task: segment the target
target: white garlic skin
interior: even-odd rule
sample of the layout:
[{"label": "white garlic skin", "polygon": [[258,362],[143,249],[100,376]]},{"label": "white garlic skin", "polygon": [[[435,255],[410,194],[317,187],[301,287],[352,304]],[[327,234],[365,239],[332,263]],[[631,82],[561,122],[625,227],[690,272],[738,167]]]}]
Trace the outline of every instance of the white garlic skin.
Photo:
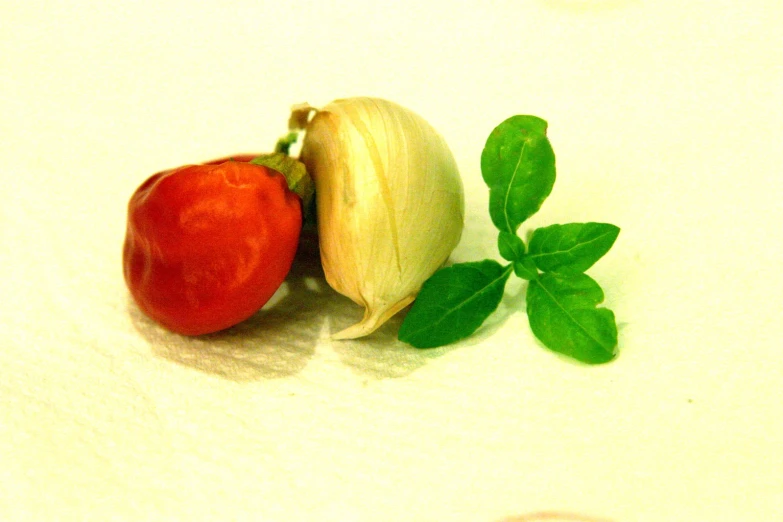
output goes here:
[{"label": "white garlic skin", "polygon": [[455,160],[445,141],[428,122],[413,112],[395,103],[375,98],[349,98],[335,101],[319,110],[307,125],[300,157],[316,185],[316,204],[321,258],[327,282],[334,289],[365,308],[364,317],[360,322],[332,336],[337,339],[358,338],[369,334],[414,300],[424,281],[443,265],[460,240],[464,224],[464,196],[462,183]]}]

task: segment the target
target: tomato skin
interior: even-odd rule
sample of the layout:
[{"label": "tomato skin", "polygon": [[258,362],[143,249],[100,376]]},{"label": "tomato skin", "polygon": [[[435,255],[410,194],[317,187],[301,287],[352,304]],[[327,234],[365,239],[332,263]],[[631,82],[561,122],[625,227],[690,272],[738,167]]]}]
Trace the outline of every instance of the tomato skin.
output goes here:
[{"label": "tomato skin", "polygon": [[203,164],[211,165],[223,163],[228,161],[245,162],[249,162],[261,155],[262,154],[250,154],[245,153],[241,154],[238,154],[231,156],[218,159],[207,162]]},{"label": "tomato skin", "polygon": [[268,301],[283,282],[290,269],[297,248],[302,222],[300,198],[289,190],[284,177],[274,170],[240,161],[185,166],[153,175],[136,190],[129,202],[127,227],[123,253],[124,276],[133,298],[143,312],[166,328],[183,335],[199,335],[223,330],[250,317]]}]

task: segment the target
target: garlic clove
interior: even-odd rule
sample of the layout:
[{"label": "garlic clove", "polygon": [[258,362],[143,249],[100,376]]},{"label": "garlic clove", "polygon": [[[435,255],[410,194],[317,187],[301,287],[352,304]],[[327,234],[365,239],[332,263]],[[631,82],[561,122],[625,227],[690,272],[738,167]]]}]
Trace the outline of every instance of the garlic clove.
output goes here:
[{"label": "garlic clove", "polygon": [[[424,281],[443,265],[460,240],[464,222],[464,202],[463,187],[454,158],[445,141],[423,118],[398,104],[377,98],[351,98],[334,101],[321,109],[307,122],[300,157],[316,184],[316,203],[321,257],[327,284],[366,309],[360,322],[334,335],[338,339],[358,338],[371,333],[414,300]],[[302,114],[310,115],[311,107],[299,105],[291,119],[303,122]]]}]

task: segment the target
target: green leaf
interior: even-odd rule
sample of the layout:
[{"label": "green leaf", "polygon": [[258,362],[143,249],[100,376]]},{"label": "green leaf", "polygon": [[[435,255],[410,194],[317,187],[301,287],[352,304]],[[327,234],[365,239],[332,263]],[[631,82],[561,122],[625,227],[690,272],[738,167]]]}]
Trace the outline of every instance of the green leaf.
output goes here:
[{"label": "green leaf", "polygon": [[500,231],[498,238],[498,248],[501,255],[504,259],[511,261],[521,260],[525,254],[525,245],[522,239],[515,234],[503,231]]},{"label": "green leaf", "polygon": [[573,223],[561,225],[553,225],[535,230],[531,238],[529,248],[529,256],[541,271],[565,274],[582,273],[588,269],[604,255],[613,245],[619,234],[620,230],[617,226],[610,224],[589,222],[591,223]]},{"label": "green leaf", "polygon": [[290,150],[294,144],[298,141],[299,136],[299,132],[295,131],[290,131],[288,134],[280,138],[276,144],[274,151],[277,153],[281,153],[286,155],[290,155]]},{"label": "green leaf", "polygon": [[514,234],[522,222],[538,211],[546,198],[551,193],[555,180],[555,156],[550,143],[546,136],[547,122],[534,116],[521,116],[510,117],[495,128],[487,140],[481,156],[481,167],[483,179],[490,189],[490,213],[493,223],[499,230]]},{"label": "green leaf", "polygon": [[521,260],[513,262],[514,273],[520,278],[528,280],[534,280],[538,278],[539,273],[532,259],[528,256],[524,256]]},{"label": "green leaf", "polygon": [[617,329],[613,312],[605,308],[595,308],[604,299],[603,291],[595,281],[585,274],[562,275],[549,273],[544,273],[536,280],[530,282],[527,291],[527,312],[531,328],[536,337],[550,349],[586,363],[598,364],[610,361],[616,356]]},{"label": "green leaf", "polygon": [[496,310],[503,296],[505,285],[512,271],[511,266],[503,266],[492,260],[457,264],[439,270],[425,282],[418,296],[400,328],[398,335],[399,339],[418,348],[432,348],[452,343],[467,337],[477,330],[489,315]]}]

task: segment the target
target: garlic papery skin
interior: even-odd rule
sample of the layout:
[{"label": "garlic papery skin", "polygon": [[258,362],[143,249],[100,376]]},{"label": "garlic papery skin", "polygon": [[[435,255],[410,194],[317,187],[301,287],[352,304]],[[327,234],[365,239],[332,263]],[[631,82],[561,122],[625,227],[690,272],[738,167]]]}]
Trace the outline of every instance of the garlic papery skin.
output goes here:
[{"label": "garlic papery skin", "polygon": [[332,336],[336,339],[350,339],[368,335],[414,300],[424,281],[443,265],[460,240],[464,224],[464,196],[462,183],[455,160],[445,141],[428,122],[413,112],[395,103],[381,99],[364,97],[337,100],[318,110],[307,124],[299,159],[304,163],[316,186],[316,206],[321,259],[327,282],[334,289],[366,309],[360,322]]}]

